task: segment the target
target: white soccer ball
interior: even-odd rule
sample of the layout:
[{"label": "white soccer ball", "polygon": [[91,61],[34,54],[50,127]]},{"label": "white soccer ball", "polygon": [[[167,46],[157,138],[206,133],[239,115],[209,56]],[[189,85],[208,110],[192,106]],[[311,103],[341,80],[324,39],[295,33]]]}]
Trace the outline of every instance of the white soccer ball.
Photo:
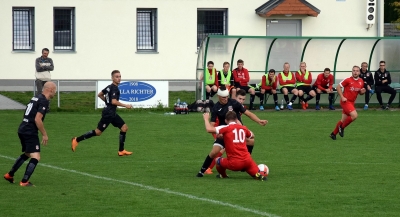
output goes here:
[{"label": "white soccer ball", "polygon": [[258,166],[259,172],[261,176],[267,177],[269,173],[269,169],[267,165],[263,164],[259,164]]}]

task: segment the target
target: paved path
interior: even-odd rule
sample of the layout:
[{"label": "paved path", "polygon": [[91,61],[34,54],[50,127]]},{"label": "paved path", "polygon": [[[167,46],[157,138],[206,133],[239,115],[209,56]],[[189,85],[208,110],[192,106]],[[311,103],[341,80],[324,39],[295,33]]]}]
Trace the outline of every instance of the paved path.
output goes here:
[{"label": "paved path", "polygon": [[0,110],[14,110],[18,109],[22,110],[26,108],[26,106],[9,98],[2,95],[0,95]]}]

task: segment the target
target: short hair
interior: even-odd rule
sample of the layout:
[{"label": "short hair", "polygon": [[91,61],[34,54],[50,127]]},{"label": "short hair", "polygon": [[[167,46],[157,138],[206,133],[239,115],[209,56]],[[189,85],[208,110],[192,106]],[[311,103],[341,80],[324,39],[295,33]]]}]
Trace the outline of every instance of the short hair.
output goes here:
[{"label": "short hair", "polygon": [[236,94],[242,96],[246,96],[246,91],[242,89],[241,89],[237,91]]},{"label": "short hair", "polygon": [[237,119],[237,116],[235,112],[233,111],[228,111],[225,116],[225,119],[229,121],[233,121]]},{"label": "short hair", "polygon": [[331,71],[330,68],[325,68],[324,71],[329,71],[330,72]]},{"label": "short hair", "polygon": [[381,63],[385,63],[386,65],[386,62],[382,60],[383,61],[378,62]]},{"label": "short hair", "polygon": [[225,64],[230,65],[230,63],[225,61],[223,64],[223,66],[227,65]]},{"label": "short hair", "polygon": [[241,59],[237,60],[237,63],[243,63],[245,62]]},{"label": "short hair", "polygon": [[355,69],[353,68],[358,68],[360,71],[361,69],[359,66],[355,65],[351,68]]},{"label": "short hair", "polygon": [[285,62],[283,66],[287,64],[290,66],[291,65],[287,62]]},{"label": "short hair", "polygon": [[212,61],[208,61],[207,64],[207,66],[210,64],[214,65],[214,62]]},{"label": "short hair", "polygon": [[270,73],[274,72],[273,73],[277,72],[273,69],[271,69],[270,68],[269,73]]},{"label": "short hair", "polygon": [[113,70],[111,74],[112,76],[117,73],[121,73],[120,72],[119,70]]},{"label": "short hair", "polygon": [[362,62],[361,65],[362,67],[363,64],[367,64],[368,67],[368,63],[366,62]]},{"label": "short hair", "polygon": [[300,65],[303,64],[307,65],[306,64],[306,62],[301,62]]},{"label": "short hair", "polygon": [[42,53],[45,51],[49,52],[49,49],[47,48],[43,48],[42,51]]}]

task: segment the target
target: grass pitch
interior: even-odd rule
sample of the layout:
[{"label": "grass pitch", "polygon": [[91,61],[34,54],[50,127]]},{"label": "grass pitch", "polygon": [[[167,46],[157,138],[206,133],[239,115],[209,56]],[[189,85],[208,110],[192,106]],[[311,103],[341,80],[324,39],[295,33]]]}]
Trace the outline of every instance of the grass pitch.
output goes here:
[{"label": "grass pitch", "polygon": [[[244,123],[256,134],[256,142],[252,157],[258,163],[268,164],[270,171],[269,181],[264,182],[253,180],[245,172],[228,172],[230,179],[216,179],[214,175],[207,175],[202,179],[195,176],[212,146],[213,138],[205,132],[201,115],[197,113],[186,115],[167,116],[156,112],[133,111],[119,113],[129,126],[126,142],[126,149],[135,153],[131,156],[118,157],[118,129],[110,127],[101,136],[81,142],[74,154],[70,149],[70,139],[95,128],[100,117],[99,112],[53,112],[46,116],[45,124],[49,137],[49,145],[42,148],[42,159],[30,180],[38,187],[25,189],[17,184],[9,184],[4,179],[0,184],[1,193],[0,206],[2,216],[23,216],[29,212],[30,216],[255,216],[397,216],[400,212],[400,186],[399,129],[400,111],[359,111],[359,118],[345,130],[345,137],[333,141],[328,136],[341,116],[341,111],[300,112],[296,111],[268,112],[255,112],[259,117],[269,120],[269,124],[263,128],[244,116]],[[9,170],[20,151],[17,129],[22,117],[22,111],[0,111],[2,145],[0,149],[0,167],[3,175]],[[25,169],[24,164],[16,174],[15,178],[19,183]]]}]

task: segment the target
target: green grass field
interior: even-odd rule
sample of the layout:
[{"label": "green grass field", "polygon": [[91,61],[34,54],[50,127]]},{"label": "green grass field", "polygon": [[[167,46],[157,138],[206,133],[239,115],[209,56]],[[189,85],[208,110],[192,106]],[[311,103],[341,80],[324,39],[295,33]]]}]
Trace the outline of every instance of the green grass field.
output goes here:
[{"label": "green grass field", "polygon": [[[263,182],[253,180],[245,172],[228,172],[230,179],[216,179],[214,175],[207,175],[203,178],[194,177],[211,149],[213,138],[205,132],[201,114],[193,113],[188,115],[164,116],[162,112],[134,111],[121,113],[129,128],[126,141],[126,149],[134,152],[133,156],[117,157],[118,130],[110,126],[101,136],[80,143],[75,154],[70,149],[70,139],[95,128],[100,117],[99,112],[54,112],[46,115],[45,126],[49,135],[49,145],[42,148],[42,159],[31,179],[36,188],[24,188],[16,184],[10,184],[4,180],[0,184],[1,193],[0,204],[1,216],[201,216],[392,216],[398,216],[400,212],[400,186],[399,129],[400,111],[377,111],[359,111],[359,119],[346,128],[344,137],[333,141],[328,136],[341,115],[341,111],[300,112],[296,111],[268,112],[256,112],[259,117],[269,120],[269,124],[263,128],[244,116],[243,121],[256,134],[256,142],[252,157],[258,163],[266,163],[270,169],[269,181]],[[22,111],[0,111],[2,143],[0,150],[0,167],[3,173],[7,173],[20,151],[17,129],[22,117]],[[15,176],[19,183],[25,169],[24,164]]]}]

